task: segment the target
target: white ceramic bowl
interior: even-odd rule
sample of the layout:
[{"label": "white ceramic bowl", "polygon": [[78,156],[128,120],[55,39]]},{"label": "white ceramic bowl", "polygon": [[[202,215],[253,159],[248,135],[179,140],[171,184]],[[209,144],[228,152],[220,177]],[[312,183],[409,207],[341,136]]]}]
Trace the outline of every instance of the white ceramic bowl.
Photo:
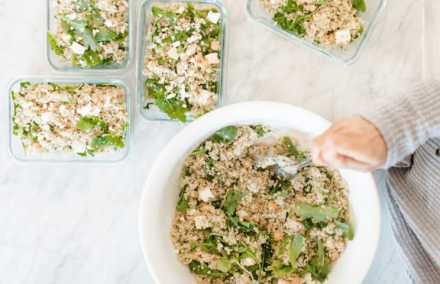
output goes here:
[{"label": "white ceramic bowl", "polygon": [[[251,124],[262,124],[276,128],[287,128],[306,133],[314,136],[321,133],[329,126],[329,122],[312,113],[290,105],[270,102],[246,102],[221,108],[206,115],[187,126],[172,139],[159,156],[152,168],[145,184],[143,197],[141,202],[139,224],[141,243],[146,262],[154,281],[161,284],[178,284],[194,283],[188,268],[179,262],[170,239],[170,229],[177,199],[180,190],[178,186],[180,172],[182,164],[188,154],[199,144],[219,129],[228,125]],[[326,283],[331,284],[360,284],[366,274],[373,259],[377,245],[380,229],[380,213],[378,196],[376,187],[371,175],[350,171],[341,171],[342,175],[348,184],[350,191],[349,195],[355,221],[355,239],[349,243],[345,251],[334,267]]]}]

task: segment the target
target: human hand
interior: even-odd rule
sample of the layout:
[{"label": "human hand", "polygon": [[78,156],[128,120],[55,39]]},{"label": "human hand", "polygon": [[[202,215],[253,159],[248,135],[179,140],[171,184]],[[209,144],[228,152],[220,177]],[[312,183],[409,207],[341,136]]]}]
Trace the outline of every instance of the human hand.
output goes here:
[{"label": "human hand", "polygon": [[365,119],[360,117],[345,119],[335,123],[321,135],[314,139],[312,149],[312,156],[314,163],[333,168],[346,168],[369,172],[378,169],[385,164],[388,151],[386,143],[381,133],[372,123]]}]

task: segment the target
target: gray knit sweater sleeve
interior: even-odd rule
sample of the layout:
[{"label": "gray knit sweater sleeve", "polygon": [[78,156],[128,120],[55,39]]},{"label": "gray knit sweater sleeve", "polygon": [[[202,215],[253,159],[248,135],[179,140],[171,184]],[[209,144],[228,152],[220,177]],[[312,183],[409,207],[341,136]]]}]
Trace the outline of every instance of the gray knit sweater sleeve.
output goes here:
[{"label": "gray knit sweater sleeve", "polygon": [[384,104],[361,115],[374,124],[379,129],[383,136],[388,147],[388,154],[387,161],[383,168],[388,168],[393,166],[415,151],[418,147],[426,142],[429,138],[440,137],[440,81],[433,80],[422,83],[416,86],[402,96],[389,100]]}]

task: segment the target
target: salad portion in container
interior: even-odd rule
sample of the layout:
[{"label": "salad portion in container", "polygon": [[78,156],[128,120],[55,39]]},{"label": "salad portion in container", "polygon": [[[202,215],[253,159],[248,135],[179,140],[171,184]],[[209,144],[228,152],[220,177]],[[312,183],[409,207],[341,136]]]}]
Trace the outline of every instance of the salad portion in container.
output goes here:
[{"label": "salad portion in container", "polygon": [[19,81],[10,90],[11,102],[11,142],[12,152],[16,157],[26,160],[38,159],[49,160],[99,160],[114,159],[119,156],[105,156],[114,153],[124,154],[127,150],[127,145],[129,118],[126,88],[119,83],[111,82],[101,83],[88,82],[84,83],[76,82],[47,81],[43,82]]},{"label": "salad portion in container", "polygon": [[148,13],[141,22],[144,29],[142,50],[141,75],[142,112],[147,119],[168,119],[186,122],[202,115],[216,108],[220,104],[222,88],[225,26],[223,10],[220,6],[205,3],[201,1],[167,2],[153,1],[144,3],[143,13]]},{"label": "salad portion in container", "polygon": [[263,6],[272,17],[273,21],[281,28],[285,31],[298,37],[307,39],[315,44],[328,48],[346,48],[357,38],[362,34],[364,30],[360,14],[366,12],[367,7],[364,0],[259,0]]},{"label": "salad portion in container", "polygon": [[179,259],[193,274],[197,283],[274,283],[317,284],[325,281],[334,264],[341,256],[350,240],[354,237],[347,185],[338,172],[327,168],[313,165],[301,169],[294,175],[283,175],[276,166],[287,162],[300,164],[311,154],[295,137],[285,133],[277,133],[261,125],[244,126],[228,126],[218,131],[189,154],[183,164],[180,181],[180,192],[171,231],[171,238]]},{"label": "salad portion in container", "polygon": [[247,10],[248,14],[252,19],[289,39],[300,43],[332,59],[348,63],[352,63],[358,56],[378,16],[385,5],[386,0],[247,0]]},{"label": "salad portion in container", "polygon": [[124,67],[128,61],[129,55],[129,0],[49,0],[49,30],[47,36],[48,44],[49,60],[54,67],[58,69],[118,69]]}]

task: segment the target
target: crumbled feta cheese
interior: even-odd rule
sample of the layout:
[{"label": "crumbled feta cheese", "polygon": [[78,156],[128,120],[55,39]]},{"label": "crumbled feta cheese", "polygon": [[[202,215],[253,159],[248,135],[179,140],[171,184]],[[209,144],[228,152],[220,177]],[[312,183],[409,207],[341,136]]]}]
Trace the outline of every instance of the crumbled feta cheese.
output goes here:
[{"label": "crumbled feta cheese", "polygon": [[176,97],[177,95],[174,93],[169,93],[166,97],[167,99],[171,99]]},{"label": "crumbled feta cheese", "polygon": [[250,266],[251,266],[255,265],[256,262],[255,261],[253,258],[247,257],[248,258],[241,259],[240,264],[247,267]]},{"label": "crumbled feta cheese", "polygon": [[344,45],[348,44],[351,40],[351,34],[349,30],[337,30],[335,34],[336,42],[337,44]]},{"label": "crumbled feta cheese", "polygon": [[179,55],[176,48],[174,47],[170,49],[167,54],[168,56],[169,57],[175,60],[177,60],[179,57]]},{"label": "crumbled feta cheese", "polygon": [[199,34],[193,34],[192,36],[187,39],[187,43],[191,44],[201,40],[202,38],[203,37]]},{"label": "crumbled feta cheese", "polygon": [[80,44],[76,42],[73,42],[71,46],[72,51],[76,54],[81,55],[83,55],[86,50],[86,48]]},{"label": "crumbled feta cheese", "polygon": [[276,200],[275,198],[275,203],[282,208],[282,206],[283,208],[285,204],[284,200],[284,197],[280,196],[277,196]]},{"label": "crumbled feta cheese", "polygon": [[176,48],[180,46],[181,44],[181,42],[179,41],[175,41],[177,42],[172,43],[172,47],[175,47]]},{"label": "crumbled feta cheese", "polygon": [[100,108],[95,106],[92,106],[90,103],[78,109],[77,112],[82,116],[98,116],[100,112]]},{"label": "crumbled feta cheese", "polygon": [[109,19],[107,19],[107,21],[106,19],[104,23],[105,25],[106,26],[110,28],[112,28],[114,25],[113,21]]},{"label": "crumbled feta cheese", "polygon": [[217,51],[221,50],[220,49],[220,42],[218,41],[212,41],[211,44],[211,49]]},{"label": "crumbled feta cheese", "polygon": [[179,6],[176,12],[176,13],[181,14],[185,11],[185,8],[182,4],[181,6]]},{"label": "crumbled feta cheese", "polygon": [[59,110],[60,114],[64,117],[67,117],[69,115],[69,111],[67,109],[65,105],[61,105],[59,108]]},{"label": "crumbled feta cheese", "polygon": [[70,20],[76,20],[77,19],[77,15],[74,13],[66,15],[66,19],[67,18]]},{"label": "crumbled feta cheese", "polygon": [[197,105],[205,105],[216,95],[213,93],[205,90],[201,90],[199,94],[191,97],[191,102],[192,102]]},{"label": "crumbled feta cheese", "polygon": [[302,224],[296,221],[291,219],[292,218],[288,218],[285,224],[286,229],[289,234],[292,235],[296,234],[297,233],[302,230],[303,226]]},{"label": "crumbled feta cheese", "polygon": [[196,215],[197,211],[195,209],[191,208],[187,210],[187,214],[188,216],[192,216]]},{"label": "crumbled feta cheese", "polygon": [[259,189],[259,188],[256,182],[250,182],[252,183],[248,183],[247,188],[250,192],[254,193],[258,193]]},{"label": "crumbled feta cheese", "polygon": [[66,43],[70,43],[71,39],[71,35],[67,34],[62,34],[61,39],[62,37],[62,40]]},{"label": "crumbled feta cheese", "polygon": [[91,114],[92,110],[92,108],[90,104],[88,104],[84,106],[80,108],[79,108],[77,112],[82,116],[89,116]]},{"label": "crumbled feta cheese", "polygon": [[187,57],[194,55],[197,51],[197,46],[195,45],[189,45],[185,53]]},{"label": "crumbled feta cheese", "polygon": [[209,64],[218,64],[219,62],[218,53],[211,53],[205,56],[205,57]]},{"label": "crumbled feta cheese", "polygon": [[52,114],[48,112],[45,112],[41,114],[41,119],[42,123],[47,124],[51,122],[52,118]]},{"label": "crumbled feta cheese", "polygon": [[197,229],[205,229],[210,227],[210,224],[207,217],[202,215],[194,217],[195,225]]},{"label": "crumbled feta cheese", "polygon": [[221,16],[220,13],[217,13],[210,11],[207,16],[208,20],[213,23],[216,24],[217,24]]},{"label": "crumbled feta cheese", "polygon": [[83,153],[85,152],[87,148],[85,147],[87,147],[85,143],[78,141],[73,141],[71,146],[73,151],[76,153]]},{"label": "crumbled feta cheese", "polygon": [[181,86],[179,89],[179,95],[181,99],[184,99],[189,97],[189,95],[186,91],[185,88],[185,86]]},{"label": "crumbled feta cheese", "polygon": [[208,202],[215,197],[209,188],[205,188],[199,191],[199,199],[205,202]]},{"label": "crumbled feta cheese", "polygon": [[241,209],[236,211],[237,215],[238,216],[243,219],[244,218],[248,217],[248,213],[244,210]]}]

